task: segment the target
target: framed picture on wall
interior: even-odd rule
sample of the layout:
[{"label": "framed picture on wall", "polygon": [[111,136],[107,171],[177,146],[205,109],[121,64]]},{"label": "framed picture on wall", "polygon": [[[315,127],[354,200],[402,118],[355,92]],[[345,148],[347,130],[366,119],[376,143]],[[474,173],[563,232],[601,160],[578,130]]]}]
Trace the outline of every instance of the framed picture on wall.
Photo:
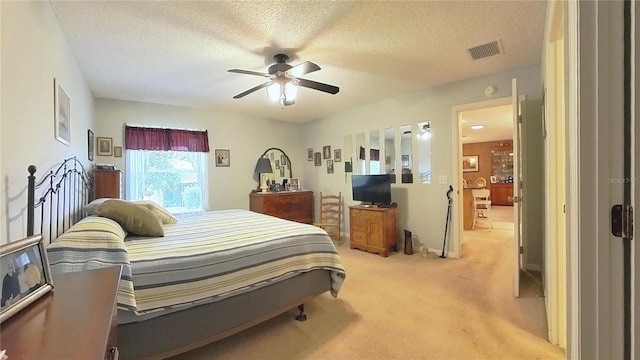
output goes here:
[{"label": "framed picture on wall", "polygon": [[96,142],[97,140],[97,155],[100,156],[111,156],[113,155],[112,148],[112,138],[108,137],[97,137]]},{"label": "framed picture on wall", "polygon": [[463,172],[475,172],[479,171],[478,164],[478,157],[479,156],[476,155],[472,156],[463,156],[462,166]]},{"label": "framed picture on wall", "polygon": [[307,151],[307,160],[309,161],[313,161],[313,148],[308,148]]},{"label": "framed picture on wall", "polygon": [[341,162],[341,149],[335,149],[334,152],[334,161],[337,162]]},{"label": "framed picture on wall", "polygon": [[93,161],[94,159],[94,132],[93,134],[92,130],[88,129],[87,135],[88,137],[88,159],[89,161]]},{"label": "framed picture on wall", "polygon": [[321,158],[322,154],[319,152],[315,152],[317,153],[314,153],[314,166],[321,166]]},{"label": "framed picture on wall", "polygon": [[216,165],[216,167],[229,167],[230,165],[230,150],[228,149],[215,149]]},{"label": "framed picture on wall", "polygon": [[70,99],[66,92],[58,81],[54,78],[54,96],[55,110],[54,114],[55,128],[55,138],[59,141],[69,146],[71,137],[70,126]]}]

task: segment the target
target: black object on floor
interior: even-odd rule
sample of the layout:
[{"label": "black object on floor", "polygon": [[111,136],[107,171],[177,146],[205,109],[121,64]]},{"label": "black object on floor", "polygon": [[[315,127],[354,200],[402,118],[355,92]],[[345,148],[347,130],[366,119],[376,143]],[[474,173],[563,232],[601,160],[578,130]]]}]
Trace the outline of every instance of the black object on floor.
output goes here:
[{"label": "black object on floor", "polygon": [[449,184],[449,189],[446,194],[448,201],[447,217],[446,218],[444,237],[442,253],[441,252],[440,258],[446,258],[445,251],[446,245],[446,241],[450,216],[452,200],[453,200],[450,195],[453,191],[453,187]]}]

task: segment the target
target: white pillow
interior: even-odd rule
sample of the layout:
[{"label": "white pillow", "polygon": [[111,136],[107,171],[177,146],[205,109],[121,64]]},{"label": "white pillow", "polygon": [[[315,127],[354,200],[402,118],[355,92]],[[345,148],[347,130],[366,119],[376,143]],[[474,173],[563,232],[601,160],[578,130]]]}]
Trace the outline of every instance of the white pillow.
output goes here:
[{"label": "white pillow", "polygon": [[134,200],[133,203],[140,205],[150,210],[161,220],[163,224],[173,224],[177,222],[177,220],[168,210],[164,208],[160,205],[153,201],[149,200]]}]

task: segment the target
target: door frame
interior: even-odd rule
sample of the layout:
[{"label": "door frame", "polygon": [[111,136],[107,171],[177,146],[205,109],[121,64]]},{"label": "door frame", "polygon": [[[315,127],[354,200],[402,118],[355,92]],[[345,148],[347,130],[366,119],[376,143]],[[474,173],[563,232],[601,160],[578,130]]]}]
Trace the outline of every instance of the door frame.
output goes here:
[{"label": "door frame", "polygon": [[[463,233],[464,219],[462,196],[462,156],[461,125],[459,114],[462,112],[504,105],[512,104],[512,96],[505,97],[458,105],[452,107],[453,137],[453,159],[455,159],[453,182],[455,191],[452,205],[455,210],[452,222],[452,234],[451,249],[453,249],[448,256],[455,258],[461,257],[461,248],[463,241]],[[527,98],[523,95],[519,95],[519,100],[521,103]],[[524,251],[526,251],[525,238],[523,238],[523,245]],[[525,221],[523,213],[523,223]]]}]

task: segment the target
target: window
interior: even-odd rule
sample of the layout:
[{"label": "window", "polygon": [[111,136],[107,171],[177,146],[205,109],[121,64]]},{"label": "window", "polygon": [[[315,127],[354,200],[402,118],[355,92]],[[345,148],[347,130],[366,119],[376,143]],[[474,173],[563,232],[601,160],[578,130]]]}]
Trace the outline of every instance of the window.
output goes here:
[{"label": "window", "polygon": [[127,199],[134,200],[153,200],[173,213],[180,213],[200,211],[206,210],[207,199],[206,168],[207,161],[205,152],[171,151],[126,150],[127,172]]},{"label": "window", "polygon": [[206,169],[207,159],[206,155],[209,151],[208,132],[204,131],[126,126],[125,132],[127,191],[127,199],[134,200],[151,200],[156,202],[174,213],[194,212],[207,210],[207,174]]}]

